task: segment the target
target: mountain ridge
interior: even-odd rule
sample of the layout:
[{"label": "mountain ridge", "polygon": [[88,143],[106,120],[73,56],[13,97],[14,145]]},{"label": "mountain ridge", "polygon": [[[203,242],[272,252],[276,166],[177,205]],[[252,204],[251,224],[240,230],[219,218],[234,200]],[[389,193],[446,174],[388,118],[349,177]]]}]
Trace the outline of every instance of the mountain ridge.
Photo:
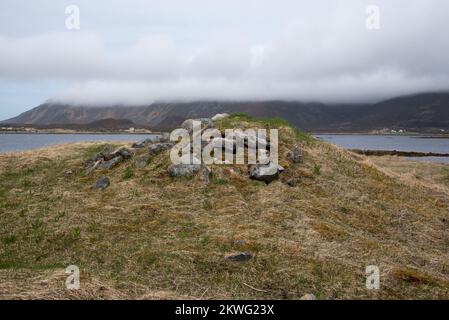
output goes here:
[{"label": "mountain ridge", "polygon": [[218,113],[236,113],[243,112],[255,117],[276,117],[285,119],[302,130],[312,132],[343,132],[380,130],[385,128],[400,129],[411,131],[434,131],[449,130],[449,92],[439,92],[437,93],[424,93],[397,97],[371,104],[353,104],[349,103],[329,104],[314,102],[288,101],[277,100],[265,101],[208,101],[186,102],[158,102],[141,106],[126,106],[122,105],[97,107],[56,103],[44,103],[13,118],[0,122],[6,124],[51,125],[81,125],[106,119],[121,119],[128,120],[138,125],[156,129],[172,129],[188,118],[210,117]]}]

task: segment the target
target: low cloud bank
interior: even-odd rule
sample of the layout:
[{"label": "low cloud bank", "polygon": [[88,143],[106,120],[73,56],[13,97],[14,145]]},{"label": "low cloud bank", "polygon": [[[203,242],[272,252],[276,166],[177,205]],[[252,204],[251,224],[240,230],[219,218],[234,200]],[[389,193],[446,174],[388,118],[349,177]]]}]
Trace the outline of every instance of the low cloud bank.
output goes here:
[{"label": "low cloud bank", "polygon": [[182,46],[169,35],[159,34],[147,36],[116,51],[97,34],[92,32],[56,32],[18,38],[0,36],[0,80],[16,82],[37,82],[45,80],[60,80],[71,84],[51,99],[56,101],[95,105],[120,103],[133,105],[150,103],[157,100],[195,100],[199,99],[250,100],[282,99],[287,100],[311,100],[327,102],[373,101],[397,95],[423,91],[449,90],[449,48],[447,22],[449,5],[440,1],[416,2],[409,6],[400,7],[397,1],[395,6],[383,1],[380,30],[370,31],[365,28],[365,15],[360,13],[361,5],[356,11],[344,7],[321,16],[311,16],[287,22],[285,30],[261,43],[255,43],[242,35],[234,33],[223,33],[198,46]]}]

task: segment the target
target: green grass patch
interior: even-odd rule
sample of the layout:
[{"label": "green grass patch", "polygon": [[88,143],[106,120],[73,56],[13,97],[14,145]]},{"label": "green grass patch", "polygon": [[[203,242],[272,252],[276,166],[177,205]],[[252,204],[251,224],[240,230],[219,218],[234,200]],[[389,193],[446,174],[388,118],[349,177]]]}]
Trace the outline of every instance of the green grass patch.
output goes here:
[{"label": "green grass patch", "polygon": [[134,176],[134,172],[131,166],[127,166],[129,167],[126,167],[124,171],[122,176],[124,180],[125,179],[129,179],[133,177]]}]

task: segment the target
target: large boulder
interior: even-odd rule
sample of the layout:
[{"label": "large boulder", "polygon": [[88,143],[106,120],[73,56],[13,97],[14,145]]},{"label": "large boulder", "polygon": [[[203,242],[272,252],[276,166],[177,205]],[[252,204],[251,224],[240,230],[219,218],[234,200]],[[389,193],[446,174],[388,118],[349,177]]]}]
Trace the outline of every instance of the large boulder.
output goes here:
[{"label": "large boulder", "polygon": [[168,172],[171,177],[190,177],[194,175],[195,173],[199,172],[201,168],[201,164],[175,164],[173,165],[172,165],[168,168]]},{"label": "large boulder", "polygon": [[103,176],[94,183],[91,188],[95,190],[103,190],[107,188],[110,184],[110,181],[108,177]]},{"label": "large boulder", "polygon": [[285,170],[284,169],[284,168],[270,161],[269,163],[265,164],[260,164],[250,165],[248,168],[249,177],[254,180],[262,181],[267,183],[267,184],[275,180],[279,177],[279,173]]}]

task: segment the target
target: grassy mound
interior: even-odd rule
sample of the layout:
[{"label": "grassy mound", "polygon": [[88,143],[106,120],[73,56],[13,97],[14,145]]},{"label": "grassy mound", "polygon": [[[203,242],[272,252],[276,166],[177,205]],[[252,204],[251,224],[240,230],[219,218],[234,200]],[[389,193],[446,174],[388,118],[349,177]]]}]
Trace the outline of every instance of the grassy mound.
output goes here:
[{"label": "grassy mound", "polygon": [[[192,178],[173,179],[166,174],[170,162],[168,151],[153,157],[145,168],[137,168],[131,159],[108,171],[96,171],[91,175],[85,176],[83,162],[105,146],[100,143],[84,143],[70,144],[33,151],[0,155],[0,298],[35,297],[90,298],[94,297],[251,299],[255,298],[296,299],[309,292],[322,299],[368,298],[449,298],[449,196],[423,184],[411,184],[397,176],[387,174],[366,157],[353,154],[299,132],[282,120],[258,120],[239,114],[216,123],[219,128],[279,128],[279,162],[286,170],[278,180],[268,185],[248,179],[245,165],[212,166],[213,179],[206,185],[199,175]],[[81,292],[76,295],[63,289],[64,279],[53,275],[72,263],[80,267],[81,273]],[[365,286],[365,267],[376,264],[381,270],[380,290],[369,291]],[[291,164],[284,154],[296,145],[305,151],[303,164]],[[254,257],[245,263],[225,260],[225,255],[249,250]],[[111,185],[103,191],[90,190],[90,186],[103,174],[111,179]],[[53,285],[42,294],[42,279]],[[295,187],[289,186],[286,181],[293,178],[299,182]]]}]

